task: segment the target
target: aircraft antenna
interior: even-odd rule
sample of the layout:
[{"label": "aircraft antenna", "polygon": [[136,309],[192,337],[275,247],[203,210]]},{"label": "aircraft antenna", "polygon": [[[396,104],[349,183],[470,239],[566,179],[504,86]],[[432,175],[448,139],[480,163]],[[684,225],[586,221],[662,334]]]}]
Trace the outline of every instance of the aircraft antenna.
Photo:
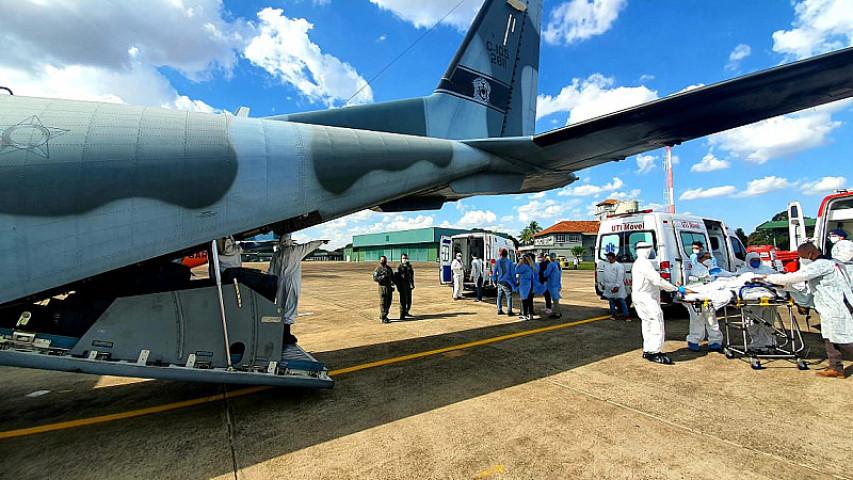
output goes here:
[{"label": "aircraft antenna", "polygon": [[670,213],[675,213],[674,192],[674,188],[671,153],[671,146],[667,146],[665,151],[664,160],[664,171],[666,188],[664,192],[664,203]]},{"label": "aircraft antenna", "polygon": [[369,80],[352,95],[346,100],[345,105],[362,91],[362,90],[368,86],[382,74],[392,65],[403,56],[412,48],[434,29],[446,18],[456,10],[460,6],[468,0],[461,0],[451,9],[434,24],[408,46]]}]

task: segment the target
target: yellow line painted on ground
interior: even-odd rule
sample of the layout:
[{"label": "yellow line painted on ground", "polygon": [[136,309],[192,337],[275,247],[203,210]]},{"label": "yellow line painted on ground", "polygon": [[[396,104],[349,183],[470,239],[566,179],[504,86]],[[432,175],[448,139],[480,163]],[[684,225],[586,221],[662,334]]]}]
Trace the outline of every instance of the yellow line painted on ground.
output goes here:
[{"label": "yellow line painted on ground", "polygon": [[[0,432],[0,439],[6,439],[103,423],[158,413],[215,402],[225,399],[247,395],[274,388],[271,386],[257,386],[220,394],[119,413],[62,422],[40,426]],[[330,371],[329,376],[335,376],[439,354],[493,343],[506,340],[560,329],[602,320],[610,317],[602,316],[578,321],[538,328],[444,348],[402,356],[346,368]]]},{"label": "yellow line painted on ground", "polygon": [[493,474],[498,473],[503,474],[505,471],[503,465],[496,465],[489,469],[479,473],[475,475],[475,478],[484,478]]}]

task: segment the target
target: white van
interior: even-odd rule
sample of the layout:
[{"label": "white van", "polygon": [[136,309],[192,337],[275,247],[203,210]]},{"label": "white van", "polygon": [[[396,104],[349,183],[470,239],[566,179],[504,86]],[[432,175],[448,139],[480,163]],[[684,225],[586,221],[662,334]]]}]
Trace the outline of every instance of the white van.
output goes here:
[{"label": "white van", "polygon": [[[734,271],[745,264],[746,249],[738,238],[722,221],[689,215],[683,215],[645,210],[609,216],[601,222],[596,242],[595,253],[596,260],[599,264],[596,270],[596,279],[601,272],[606,253],[611,252],[616,253],[616,260],[625,266],[627,291],[630,296],[631,278],[630,270],[636,255],[634,247],[637,242],[644,241],[654,245],[659,266],[662,277],[674,284],[678,282],[686,285],[690,267],[689,259],[694,241],[700,241],[712,254],[717,261],[718,266],[729,271]],[[662,293],[662,302],[671,302],[671,294]],[[601,295],[598,285],[596,280],[596,292]]]},{"label": "white van", "polygon": [[483,232],[476,232],[455,235],[451,237],[441,236],[439,250],[440,274],[440,281],[442,285],[452,285],[451,262],[457,253],[461,253],[465,272],[464,279],[464,289],[475,289],[471,274],[471,255],[475,254],[484,261],[484,288],[494,289],[495,285],[492,281],[491,275],[496,262],[500,257],[500,250],[505,248],[508,252],[508,257],[514,262],[516,258],[516,249],[514,244],[511,240],[495,234]]}]

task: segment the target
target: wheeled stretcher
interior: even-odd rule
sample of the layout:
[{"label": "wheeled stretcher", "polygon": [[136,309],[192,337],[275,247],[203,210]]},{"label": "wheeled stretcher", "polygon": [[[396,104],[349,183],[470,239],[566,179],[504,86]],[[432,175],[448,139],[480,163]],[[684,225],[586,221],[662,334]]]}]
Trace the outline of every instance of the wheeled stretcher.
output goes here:
[{"label": "wheeled stretcher", "polygon": [[[799,356],[805,347],[799,322],[794,314],[795,303],[788,295],[770,287],[760,285],[745,285],[738,290],[734,304],[728,304],[723,307],[723,316],[719,318],[725,323],[725,341],[724,354],[731,359],[739,356],[748,358],[752,369],[763,369],[761,359],[782,359],[794,361],[800,370],[808,370],[808,364]],[[755,348],[751,346],[753,334],[758,329],[766,329],[773,341],[772,345]],[[785,312],[784,317],[779,313],[780,309]],[[762,311],[772,313],[763,314]]]}]

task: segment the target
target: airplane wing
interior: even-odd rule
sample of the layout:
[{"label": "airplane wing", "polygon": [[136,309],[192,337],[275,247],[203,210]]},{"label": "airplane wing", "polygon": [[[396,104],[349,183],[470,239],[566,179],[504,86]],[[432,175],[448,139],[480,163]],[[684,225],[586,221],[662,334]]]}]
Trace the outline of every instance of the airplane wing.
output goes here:
[{"label": "airplane wing", "polygon": [[851,47],[723,82],[683,92],[637,106],[530,137],[513,137],[463,141],[468,145],[514,161],[529,165],[532,171],[575,171],[611,161],[623,160],[627,157],[726,130],[750,124],[761,120],[847,98],[853,96],[853,47]]}]

